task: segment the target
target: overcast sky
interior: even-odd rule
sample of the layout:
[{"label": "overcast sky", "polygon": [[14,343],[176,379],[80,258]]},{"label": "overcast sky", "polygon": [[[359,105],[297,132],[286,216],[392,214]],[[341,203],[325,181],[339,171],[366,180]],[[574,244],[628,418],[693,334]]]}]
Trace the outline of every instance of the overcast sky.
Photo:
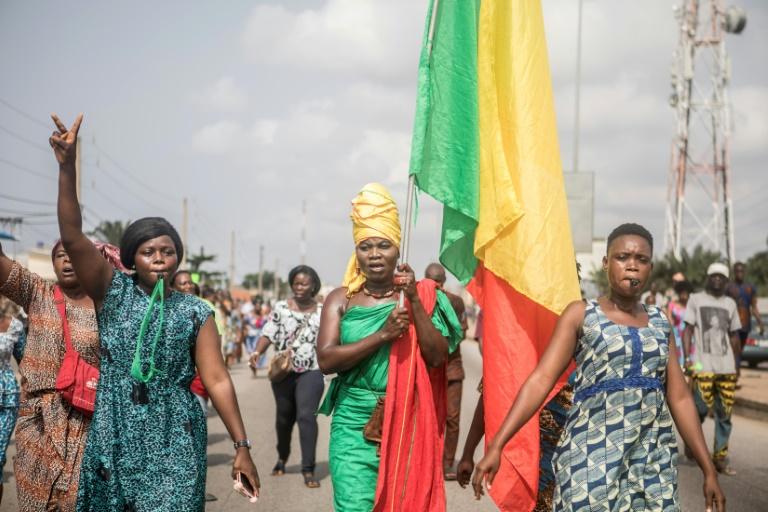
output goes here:
[{"label": "overcast sky", "polygon": [[[348,202],[365,182],[382,181],[403,206],[415,99],[417,65],[427,0],[344,0],[189,2],[33,2],[4,0],[0,6],[0,194],[47,203],[55,202],[57,165],[47,145],[47,114],[55,110],[68,124],[79,111],[86,113],[82,131],[83,185],[86,225],[159,214],[181,227],[182,196],[190,199],[190,247],[195,253],[201,247],[220,256],[211,269],[228,269],[230,232],[235,231],[237,277],[258,270],[258,246],[264,244],[267,269],[278,263],[282,274],[299,261],[302,199],[308,201],[308,260],[329,284],[339,281],[352,247]],[[595,236],[603,236],[617,223],[633,220],[648,225],[661,247],[671,138],[674,130],[673,110],[668,106],[670,59],[678,38],[669,0],[584,0],[581,168],[596,173]],[[760,0],[742,2],[750,17],[744,34],[727,38],[733,71],[731,90],[735,123],[732,143],[737,257],[744,258],[765,247],[768,224],[766,160],[768,156],[768,5]],[[573,149],[576,0],[543,0],[563,164],[569,170]],[[419,270],[436,257],[439,241],[440,209],[423,195],[413,246],[413,263]],[[49,216],[27,219],[19,248],[58,237],[54,218]],[[52,204],[23,204],[0,197],[0,217],[20,212],[54,213]],[[7,105],[30,115],[30,120]]]}]

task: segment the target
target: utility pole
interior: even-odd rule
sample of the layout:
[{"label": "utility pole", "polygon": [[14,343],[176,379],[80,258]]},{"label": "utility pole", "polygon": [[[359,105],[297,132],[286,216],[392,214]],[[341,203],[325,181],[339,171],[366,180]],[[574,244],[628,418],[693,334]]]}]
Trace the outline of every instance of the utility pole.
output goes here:
[{"label": "utility pole", "polygon": [[181,232],[183,250],[184,252],[182,261],[180,266],[184,267],[187,259],[188,247],[188,202],[187,197],[184,197],[182,201],[182,234]]},{"label": "utility pole", "polygon": [[302,227],[301,231],[300,254],[300,261],[302,265],[306,264],[307,246],[306,234],[307,224],[307,202],[305,198],[302,202]]},{"label": "utility pole", "polygon": [[279,259],[276,259],[275,261],[273,285],[273,290],[274,300],[279,300],[279,293],[280,289],[279,284],[279,277],[278,273],[279,267]]},{"label": "utility pole", "polygon": [[575,88],[575,107],[574,130],[573,165],[572,171],[575,173],[579,171],[579,152],[580,118],[580,88],[581,66],[582,27],[582,20],[583,0],[578,0],[577,45]]},{"label": "utility pole", "polygon": [[263,278],[264,256],[264,246],[260,244],[259,249],[259,262],[258,285],[258,295],[263,297]]},{"label": "utility pole", "polygon": [[229,278],[229,288],[231,289],[235,284],[235,232],[234,229],[231,233],[230,248],[230,255]]},{"label": "utility pole", "polygon": [[75,164],[76,176],[76,193],[77,199],[82,211],[81,179],[82,174],[81,163],[81,137],[77,136],[76,153],[76,160]]}]

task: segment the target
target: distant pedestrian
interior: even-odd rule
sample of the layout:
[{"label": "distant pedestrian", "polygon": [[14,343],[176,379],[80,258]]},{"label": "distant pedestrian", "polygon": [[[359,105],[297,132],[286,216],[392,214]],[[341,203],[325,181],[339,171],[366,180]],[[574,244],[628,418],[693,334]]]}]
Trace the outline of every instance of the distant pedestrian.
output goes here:
[{"label": "distant pedestrian", "polygon": [[[446,396],[447,408],[443,460],[444,479],[448,481],[456,480],[457,476],[455,465],[455,456],[459,438],[459,431],[463,382],[465,375],[461,354],[461,344],[459,343],[454,352],[450,353],[448,357],[446,370],[447,386]],[[445,290],[446,275],[445,268],[438,263],[430,263],[425,270],[425,278],[430,279],[438,283],[438,288],[443,291],[449,300],[461,324],[462,332],[462,341],[466,334],[467,326],[466,309],[462,298]]]},{"label": "distant pedestrian", "polygon": [[728,463],[728,444],[732,429],[731,415],[734,404],[738,369],[736,363],[741,346],[737,335],[741,325],[735,301],[725,294],[729,273],[728,266],[722,263],[713,263],[708,267],[706,289],[702,292],[692,294],[687,304],[684,320],[686,325],[683,335],[683,342],[686,359],[686,367],[691,376],[695,402],[702,424],[710,411],[714,411],[715,435],[713,461],[718,472],[731,476],[737,473]]},{"label": "distant pedestrian", "polygon": [[[679,281],[674,284],[675,297],[669,303],[667,309],[667,316],[672,325],[674,335],[678,354],[677,354],[680,365],[684,367],[683,344],[683,332],[685,328],[684,316],[689,298],[693,290],[692,285],[687,281]],[[694,350],[692,345],[691,350]]]},{"label": "distant pedestrian", "polygon": [[288,279],[293,295],[290,299],[277,302],[268,321],[264,326],[249,362],[254,371],[261,355],[272,344],[276,355],[288,355],[291,367],[284,376],[272,379],[271,385],[276,403],[276,426],[278,460],[272,471],[273,477],[285,474],[285,465],[290,454],[291,439],[294,426],[298,422],[302,458],[301,469],[305,485],[311,489],[321,486],[315,475],[316,449],[318,430],[316,413],[324,388],[324,380],[317,361],[317,342],[322,306],[316,302],[315,298],[321,287],[320,279],[313,268],[301,264],[290,271]]},{"label": "distant pedestrian", "polygon": [[[746,266],[743,262],[736,262],[733,267],[733,280],[728,286],[726,291],[727,295],[734,299],[737,306],[741,327],[738,332],[741,350],[743,350],[752,327],[752,318],[755,318],[760,334],[764,334],[764,327],[757,303],[758,293],[756,286],[752,284],[745,282]],[[740,352],[737,365],[740,363]]]},{"label": "distant pedestrian", "polygon": [[0,504],[2,503],[3,491],[2,473],[6,460],[6,450],[13,430],[15,426],[18,412],[20,393],[20,389],[16,380],[15,374],[10,362],[11,357],[15,358],[17,363],[21,361],[25,339],[25,331],[22,322],[17,318],[18,306],[5,297],[0,296]]}]

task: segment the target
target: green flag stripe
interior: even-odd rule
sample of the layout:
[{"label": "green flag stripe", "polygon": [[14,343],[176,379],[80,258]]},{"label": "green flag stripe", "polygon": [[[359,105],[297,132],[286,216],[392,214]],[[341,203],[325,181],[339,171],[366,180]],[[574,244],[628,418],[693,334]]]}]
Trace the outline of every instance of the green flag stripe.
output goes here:
[{"label": "green flag stripe", "polygon": [[431,56],[426,44],[429,32],[432,6],[428,12],[424,38],[425,44],[420,57],[416,111],[409,173],[415,176],[417,187],[444,205],[440,262],[464,284],[473,277],[477,263],[474,253],[474,236],[478,221],[479,179],[479,159],[477,81],[477,24],[480,1],[452,0],[441,0],[436,15]]}]

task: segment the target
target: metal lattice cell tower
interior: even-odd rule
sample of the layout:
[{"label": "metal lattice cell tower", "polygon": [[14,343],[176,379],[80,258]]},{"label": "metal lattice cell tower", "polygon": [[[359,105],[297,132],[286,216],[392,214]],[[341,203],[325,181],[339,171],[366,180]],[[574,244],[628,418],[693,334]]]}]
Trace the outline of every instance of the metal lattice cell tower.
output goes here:
[{"label": "metal lattice cell tower", "polygon": [[672,251],[679,260],[684,248],[691,248],[699,244],[719,252],[731,262],[735,259],[734,227],[731,197],[730,138],[732,121],[728,93],[731,69],[724,39],[726,33],[739,34],[747,24],[743,10],[732,7],[725,9],[722,0],[684,0],[674,11],[679,25],[679,43],[673,55],[671,105],[676,113],[676,133],[673,140],[669,173],[666,224],[666,251]]}]

